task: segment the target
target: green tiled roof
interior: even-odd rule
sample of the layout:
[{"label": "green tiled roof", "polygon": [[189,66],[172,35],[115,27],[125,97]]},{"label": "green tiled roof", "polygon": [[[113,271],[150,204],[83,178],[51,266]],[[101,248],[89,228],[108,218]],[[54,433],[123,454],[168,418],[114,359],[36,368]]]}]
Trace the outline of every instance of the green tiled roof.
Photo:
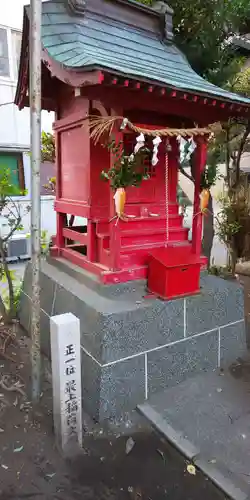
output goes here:
[{"label": "green tiled roof", "polygon": [[87,70],[96,69],[108,70],[127,77],[154,82],[173,88],[219,98],[230,101],[250,104],[250,99],[225,91],[211,84],[195,73],[184,56],[173,43],[162,41],[159,34],[136,28],[128,24],[123,23],[122,19],[116,20],[107,19],[104,15],[93,13],[87,10],[83,16],[75,15],[70,13],[62,0],[51,0],[42,4],[42,42],[44,47],[48,52],[51,58],[63,64],[66,68]]}]

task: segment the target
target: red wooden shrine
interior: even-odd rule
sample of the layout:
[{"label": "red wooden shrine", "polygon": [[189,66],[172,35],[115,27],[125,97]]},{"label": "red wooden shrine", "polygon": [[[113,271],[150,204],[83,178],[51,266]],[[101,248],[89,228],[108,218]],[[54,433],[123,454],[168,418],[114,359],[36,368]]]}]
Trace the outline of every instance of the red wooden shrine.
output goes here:
[{"label": "red wooden shrine", "polygon": [[[113,161],[112,156],[102,145],[101,141],[95,145],[90,137],[89,120],[90,115],[127,117],[132,123],[148,129],[171,127],[182,129],[196,126],[203,127],[233,115],[249,115],[249,104],[233,102],[232,97],[228,98],[202,94],[193,90],[169,87],[158,79],[151,82],[144,78],[112,71],[109,67],[77,70],[67,68],[52,57],[44,48],[42,55],[43,86],[42,104],[44,109],[56,111],[54,129],[56,144],[56,160],[57,172],[55,209],[57,216],[57,231],[51,255],[57,258],[63,258],[97,276],[101,283],[110,284],[148,278],[149,289],[165,299],[198,292],[200,269],[205,260],[201,256],[202,216],[200,209],[200,177],[206,162],[207,135],[195,136],[196,147],[194,155],[195,169],[195,192],[192,242],[188,242],[188,229],[183,227],[183,217],[179,212],[177,197],[179,146],[176,135],[168,140],[171,147],[166,148],[166,139],[159,145],[159,162],[155,167],[149,166],[150,179],[142,182],[140,187],[127,188],[125,212],[129,217],[127,221],[110,221],[114,215],[114,195],[109,186],[101,177],[102,170],[107,170]],[[16,102],[20,108],[27,104],[28,66],[27,57],[28,25],[27,16],[24,27],[21,62]],[[108,14],[108,5],[121,4],[121,9],[134,10],[140,24],[140,16],[145,16],[146,8],[142,12],[126,0],[95,0],[92,5],[103,4],[103,17],[108,25],[113,22],[111,10]],[[113,131],[117,141],[122,139],[132,154],[137,134],[128,129],[122,130],[117,126]],[[86,224],[77,224],[77,217],[86,218]],[[56,2],[45,2],[43,8],[50,4]],[[91,2],[87,3],[87,8],[91,9]]]},{"label": "red wooden shrine", "polygon": [[[126,189],[126,201],[125,210],[128,220],[111,221],[114,214],[114,206],[113,193],[101,177],[101,171],[108,169],[112,160],[111,154],[100,143],[94,144],[89,138],[89,128],[84,117],[90,113],[105,113],[109,106],[105,102],[105,91],[101,103],[85,99],[72,99],[74,113],[56,122],[54,128],[57,139],[57,148],[60,153],[60,160],[57,173],[57,198],[55,204],[57,215],[57,234],[54,246],[51,251],[53,256],[62,257],[83,268],[99,276],[100,280],[106,284],[122,282],[135,279],[144,279],[148,277],[148,266],[155,250],[162,249],[164,258],[168,254],[165,264],[165,270],[170,266],[172,275],[173,264],[179,261],[180,266],[194,265],[194,259],[199,270],[202,262],[200,257],[201,239],[201,216],[199,208],[193,226],[193,245],[188,242],[188,229],[183,227],[183,216],[179,214],[177,195],[179,145],[176,138],[170,140],[171,151],[168,152],[168,193],[166,193],[166,140],[159,147],[159,163],[154,167],[149,165],[150,179],[142,182],[140,187],[131,187]],[[183,289],[183,285],[178,277],[179,291],[177,295],[197,292],[199,288],[199,274],[190,272],[188,289]],[[205,164],[206,139],[197,137],[197,150],[196,154],[197,170],[201,171]],[[116,130],[117,140],[123,139],[128,151],[132,153],[137,134],[128,130],[122,131]],[[159,128],[161,121],[168,122],[167,118],[148,112],[148,119],[151,123],[139,124],[143,128]],[[69,217],[66,221],[65,214],[84,217],[88,220],[86,226],[73,225],[69,227]],[[173,296],[172,292],[164,294],[154,286],[151,272],[149,285],[151,289],[163,296]],[[133,111],[133,119],[140,118],[141,110],[137,112]],[[82,113],[83,104],[88,108]],[[129,116],[127,112],[121,111],[124,115]]]}]

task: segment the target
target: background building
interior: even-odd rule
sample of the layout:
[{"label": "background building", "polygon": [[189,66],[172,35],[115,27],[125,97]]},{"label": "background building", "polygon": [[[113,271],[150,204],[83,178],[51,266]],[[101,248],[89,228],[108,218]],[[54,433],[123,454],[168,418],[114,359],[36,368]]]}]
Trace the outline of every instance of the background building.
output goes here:
[{"label": "background building", "polygon": [[[21,111],[13,103],[15,95],[18,73],[19,60],[21,47],[21,35],[23,15],[23,5],[29,3],[28,0],[8,0],[1,9],[0,14],[0,166],[6,166],[10,169],[13,181],[21,190],[25,188],[28,194],[16,198],[21,207],[22,213],[26,212],[27,205],[30,205],[31,195],[30,185],[31,181],[30,156],[29,154],[30,142],[30,136],[29,109],[26,108]],[[41,187],[41,198],[42,228],[47,230],[49,234],[55,233],[55,215],[53,209],[53,197],[48,193],[46,195]],[[54,118],[53,113],[42,112],[42,129],[49,133],[52,129],[52,125]],[[30,215],[23,217],[24,234],[30,232]],[[47,181],[48,167],[45,169],[41,169],[41,186]],[[7,221],[3,218],[0,221],[0,230],[3,231]]]}]

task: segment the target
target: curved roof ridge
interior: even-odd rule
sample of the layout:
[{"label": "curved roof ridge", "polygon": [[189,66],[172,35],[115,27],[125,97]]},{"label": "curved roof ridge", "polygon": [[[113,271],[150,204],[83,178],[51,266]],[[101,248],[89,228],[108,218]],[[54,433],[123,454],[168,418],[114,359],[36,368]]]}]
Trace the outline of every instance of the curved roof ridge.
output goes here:
[{"label": "curved roof ridge", "polygon": [[[195,72],[192,68],[186,57],[171,41],[167,41],[162,37],[158,19],[143,15],[137,27],[137,20],[123,8],[127,4],[134,5],[134,0],[90,0],[91,5],[88,9],[89,0],[86,0],[86,8],[84,14],[72,14],[67,7],[64,0],[50,0],[42,4],[42,40],[43,46],[50,58],[68,70],[85,72],[95,70],[107,71],[126,78],[135,79],[185,92],[250,106],[250,99],[230,92],[220,88],[207,81]],[[124,11],[124,20],[120,17],[113,19],[116,13]],[[117,5],[123,5],[122,11],[117,11]],[[28,34],[23,32],[23,38],[28,38]],[[25,9],[27,15],[29,9]]]}]

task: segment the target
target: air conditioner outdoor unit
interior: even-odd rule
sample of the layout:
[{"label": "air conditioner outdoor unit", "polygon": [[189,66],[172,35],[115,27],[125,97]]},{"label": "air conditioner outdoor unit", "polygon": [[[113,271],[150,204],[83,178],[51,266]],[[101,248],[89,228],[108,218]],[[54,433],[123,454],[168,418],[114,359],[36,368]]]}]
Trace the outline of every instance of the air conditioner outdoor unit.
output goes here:
[{"label": "air conditioner outdoor unit", "polygon": [[7,260],[10,261],[24,260],[29,259],[31,255],[30,240],[25,234],[19,234],[17,235],[13,235],[8,242],[7,251]]}]

